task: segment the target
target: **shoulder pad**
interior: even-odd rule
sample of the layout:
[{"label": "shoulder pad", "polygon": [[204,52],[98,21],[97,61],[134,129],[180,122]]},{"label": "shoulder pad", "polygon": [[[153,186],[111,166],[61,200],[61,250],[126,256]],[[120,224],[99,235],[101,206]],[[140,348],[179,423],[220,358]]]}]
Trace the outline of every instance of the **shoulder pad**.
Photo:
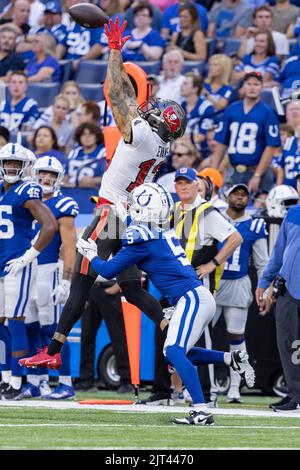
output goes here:
[{"label": "shoulder pad", "polygon": [[156,237],[152,230],[147,226],[143,225],[131,225],[126,229],[124,239],[124,244],[128,245],[146,242],[155,239]]},{"label": "shoulder pad", "polygon": [[257,236],[262,237],[267,236],[268,234],[265,221],[261,218],[254,218],[251,223],[250,227],[250,231],[254,232]]},{"label": "shoulder pad", "polygon": [[71,197],[62,196],[58,198],[58,200],[55,205],[55,208],[58,209],[61,217],[66,217],[68,216],[75,217],[77,216],[79,212],[79,208],[77,202]]},{"label": "shoulder pad", "polygon": [[20,196],[25,199],[42,199],[42,195],[43,193],[42,188],[38,183],[32,182],[25,182],[19,186],[15,189],[15,193],[16,193]]}]

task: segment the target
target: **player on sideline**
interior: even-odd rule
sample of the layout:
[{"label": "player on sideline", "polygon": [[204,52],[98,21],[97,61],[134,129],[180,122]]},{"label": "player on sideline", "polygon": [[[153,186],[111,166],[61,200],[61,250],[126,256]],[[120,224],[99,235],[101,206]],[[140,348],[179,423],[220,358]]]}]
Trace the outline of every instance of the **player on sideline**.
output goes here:
[{"label": "player on sideline", "polygon": [[[164,162],[169,150],[169,142],[184,135],[186,127],[186,116],[181,106],[170,100],[148,101],[138,108],[134,89],[123,65],[121,49],[130,36],[122,37],[127,23],[119,27],[118,18],[114,23],[110,20],[110,29],[104,25],[110,51],[106,83],[112,111],[116,124],[122,135],[108,169],[103,175],[96,216],[82,237],[86,240],[90,238],[96,241],[99,255],[106,259],[121,248],[120,238],[125,228],[127,213],[125,208],[129,195],[134,188],[146,182],[151,182],[160,165]],[[69,298],[64,308],[56,331],[48,349],[26,360],[26,366],[41,365],[59,369],[61,362],[60,351],[72,327],[81,316],[89,292],[97,275],[86,258],[78,256]],[[161,307],[157,300],[141,287],[141,274],[135,265],[120,274],[117,280],[127,301],[135,305],[148,315],[153,321],[161,325],[162,329],[167,323],[163,318]]]},{"label": "player on sideline", "polygon": [[89,259],[95,271],[108,279],[112,278],[120,272],[134,264],[147,273],[155,286],[175,309],[170,321],[166,340],[164,346],[164,354],[179,374],[192,398],[194,410],[185,419],[174,419],[174,424],[201,425],[210,425],[214,422],[213,417],[206,406],[195,365],[201,363],[225,363],[244,376],[248,386],[254,387],[254,371],[249,363],[246,351],[235,351],[231,353],[226,353],[197,347],[193,347],[214,315],[216,308],[215,301],[209,290],[205,288],[187,259],[174,230],[170,230],[168,225],[169,217],[173,207],[173,202],[170,194],[161,186],[155,183],[149,183],[140,186],[132,192],[129,210],[132,222],[124,233],[122,250],[110,261],[105,261],[97,256],[97,245],[92,239],[86,240],[81,239],[76,243],[80,253]]},{"label": "player on sideline", "polygon": [[[36,352],[39,343],[41,331],[43,341],[48,344],[54,333],[59,319],[60,305],[65,303],[69,295],[72,275],[75,267],[76,251],[76,231],[74,221],[79,212],[78,204],[70,197],[64,196],[59,190],[64,174],[64,170],[60,162],[54,157],[44,156],[36,161],[32,169],[33,180],[41,185],[43,192],[43,201],[52,212],[58,223],[58,231],[53,239],[37,258],[38,265],[37,272],[37,299],[30,303],[29,314],[26,318],[26,328],[31,354]],[[49,384],[47,388],[48,376],[42,374],[40,368],[33,370],[27,377],[27,384],[23,386],[22,391],[25,398],[37,397],[42,396],[48,399],[62,399],[73,398],[75,394],[71,379],[70,364],[70,344],[66,341],[62,353],[62,367],[60,371],[59,384],[52,393]],[[61,247],[63,247],[63,266],[62,279],[59,273],[59,258]],[[40,226],[35,226],[37,233]]]},{"label": "player on sideline", "polygon": [[[6,361],[11,361],[11,368],[6,363],[6,372],[2,374],[1,399],[13,400],[21,397],[22,369],[18,363],[19,359],[25,356],[27,352],[27,340],[24,322],[27,311],[30,294],[36,272],[36,258],[52,239],[57,229],[57,224],[50,210],[41,202],[42,196],[42,188],[36,183],[22,181],[23,176],[31,161],[26,149],[18,144],[7,144],[0,150],[0,178],[4,181],[0,181],[0,212],[1,216],[0,235],[0,315],[8,320],[8,328],[11,338],[11,358],[6,355]],[[2,323],[0,329],[0,338],[9,349],[10,338]],[[41,227],[39,235],[32,247],[34,233],[31,226],[36,219]],[[11,377],[9,377],[9,369],[11,369]]]}]

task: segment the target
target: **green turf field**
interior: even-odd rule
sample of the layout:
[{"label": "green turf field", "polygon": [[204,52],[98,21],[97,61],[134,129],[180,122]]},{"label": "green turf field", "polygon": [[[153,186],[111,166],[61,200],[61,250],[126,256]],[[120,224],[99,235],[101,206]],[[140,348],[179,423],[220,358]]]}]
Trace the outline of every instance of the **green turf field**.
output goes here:
[{"label": "green turf field", "polygon": [[[178,406],[172,407],[172,413],[157,412],[152,413],[87,409],[53,409],[16,407],[12,402],[8,407],[0,407],[0,449],[137,449],[208,449],[233,448],[237,449],[262,448],[278,448],[300,449],[300,418],[258,417],[226,416],[216,415],[214,427],[175,426],[171,421],[174,416],[178,416]],[[248,410],[268,410],[267,404],[276,401],[276,397],[244,397],[244,408]],[[91,394],[80,394],[78,398],[87,397],[109,398],[117,397],[110,392],[99,392]],[[223,396],[221,402],[221,407],[225,407]],[[128,394],[120,398],[131,398]]]}]

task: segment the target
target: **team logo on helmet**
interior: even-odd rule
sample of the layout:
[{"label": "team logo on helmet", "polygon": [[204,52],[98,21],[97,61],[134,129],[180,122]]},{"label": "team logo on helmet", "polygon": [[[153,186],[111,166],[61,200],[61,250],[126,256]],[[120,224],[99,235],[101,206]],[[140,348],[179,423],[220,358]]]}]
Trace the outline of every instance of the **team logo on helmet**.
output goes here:
[{"label": "team logo on helmet", "polygon": [[[137,196],[137,203],[142,207],[148,206],[149,202],[150,203],[152,196],[152,194],[147,194],[147,191],[145,190]],[[139,199],[145,199],[146,196],[147,198],[148,199],[143,202]]]},{"label": "team logo on helmet", "polygon": [[165,121],[172,132],[176,132],[180,127],[181,123],[179,118],[176,113],[173,107],[171,105],[164,110],[163,115]]}]

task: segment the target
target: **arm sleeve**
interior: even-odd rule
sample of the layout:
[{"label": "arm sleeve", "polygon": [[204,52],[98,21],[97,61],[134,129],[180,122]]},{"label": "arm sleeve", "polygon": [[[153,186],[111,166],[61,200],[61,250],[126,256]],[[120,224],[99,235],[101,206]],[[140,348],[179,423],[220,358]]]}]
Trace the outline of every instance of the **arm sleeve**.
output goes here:
[{"label": "arm sleeve", "polygon": [[97,257],[92,260],[91,264],[93,269],[99,274],[107,279],[111,279],[117,276],[121,272],[130,267],[134,265],[140,261],[146,256],[147,252],[145,244],[139,244],[141,245],[126,246],[121,249],[111,260],[105,261]]},{"label": "arm sleeve", "polygon": [[260,238],[254,243],[252,247],[254,264],[257,271],[258,279],[262,276],[263,271],[267,264],[269,259],[268,252],[268,247],[266,238]]}]

